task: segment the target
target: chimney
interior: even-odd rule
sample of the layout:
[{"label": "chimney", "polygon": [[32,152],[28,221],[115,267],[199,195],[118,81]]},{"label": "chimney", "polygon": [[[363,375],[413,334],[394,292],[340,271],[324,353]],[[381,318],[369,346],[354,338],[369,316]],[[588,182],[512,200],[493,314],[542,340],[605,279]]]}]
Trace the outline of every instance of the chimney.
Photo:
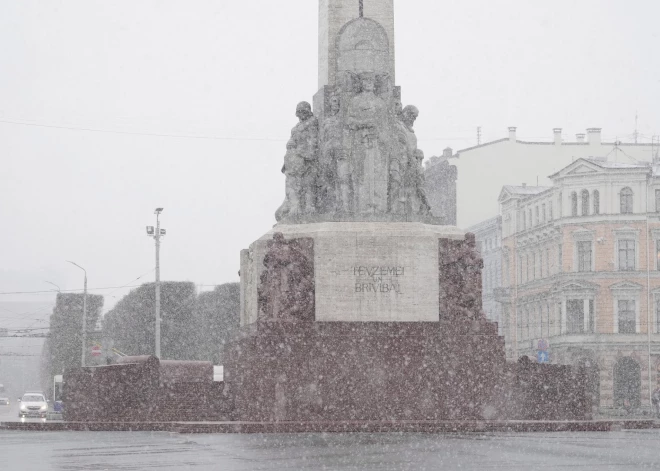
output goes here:
[{"label": "chimney", "polygon": [[527,184],[526,183],[522,183],[522,187],[525,188],[526,188]]},{"label": "chimney", "polygon": [[509,127],[509,138],[510,142],[516,142],[516,127]]},{"label": "chimney", "polygon": [[578,133],[580,134],[576,134],[576,139],[578,143],[585,143],[585,139],[586,135],[583,133]]},{"label": "chimney", "polygon": [[555,128],[553,129],[554,139],[554,144],[557,145],[561,145],[562,139],[561,132],[562,134],[562,128]]},{"label": "chimney", "polygon": [[453,154],[453,152],[452,148],[448,147],[449,148],[444,149],[442,154],[444,159],[448,160],[448,159],[452,158]]},{"label": "chimney", "polygon": [[600,146],[601,144],[601,128],[588,128],[587,131],[589,144],[591,145]]}]

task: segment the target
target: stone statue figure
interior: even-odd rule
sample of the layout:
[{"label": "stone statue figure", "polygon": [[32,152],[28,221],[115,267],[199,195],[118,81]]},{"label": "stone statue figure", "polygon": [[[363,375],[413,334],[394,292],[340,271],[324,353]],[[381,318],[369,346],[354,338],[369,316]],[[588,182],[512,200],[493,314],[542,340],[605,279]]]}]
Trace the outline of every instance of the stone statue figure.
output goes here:
[{"label": "stone statue figure", "polygon": [[291,137],[287,144],[287,149],[282,170],[286,177],[285,190],[285,200],[275,214],[278,221],[287,216],[294,216],[305,213],[311,213],[315,211],[315,193],[319,132],[318,120],[312,113],[311,105],[306,102],[300,102],[296,108],[296,115],[299,119],[299,123],[292,129]]},{"label": "stone statue figure", "polygon": [[340,96],[335,93],[329,97],[329,111],[322,123],[321,132],[318,175],[317,180],[317,208],[320,213],[329,213],[341,210],[343,206],[342,202],[348,200],[348,174],[345,155],[343,148],[343,131],[340,113]]},{"label": "stone statue figure", "polygon": [[275,233],[272,240],[267,242],[267,251],[263,259],[264,269],[261,275],[258,290],[258,300],[259,316],[261,320],[275,321],[279,320],[298,321],[313,321],[315,310],[314,251],[313,238],[303,238],[286,240],[282,233]]},{"label": "stone statue figure", "polygon": [[426,195],[425,182],[425,177],[423,164],[424,158],[424,154],[422,150],[417,149],[415,152],[415,160],[413,172],[414,176],[413,180],[414,182],[414,193],[412,199],[412,209],[414,214],[426,215],[430,214],[430,206]]},{"label": "stone statue figure", "polygon": [[411,141],[409,137],[410,132],[403,122],[402,104],[400,98],[395,98],[393,105],[393,113],[392,120],[394,128],[394,132],[391,158],[389,172],[389,211],[394,214],[404,214],[406,209],[406,194],[404,184],[405,173],[408,167],[409,158],[411,151],[410,147]]},{"label": "stone statue figure", "polygon": [[387,111],[385,102],[374,93],[375,87],[375,78],[373,73],[364,73],[359,75],[360,81],[360,92],[352,98],[348,106],[345,126],[347,130],[347,142],[344,147],[350,152],[349,158],[350,178],[352,184],[353,198],[352,210],[356,213],[369,214],[383,214],[387,212],[388,194],[389,141],[387,121]]},{"label": "stone statue figure", "polygon": [[417,197],[416,185],[417,175],[417,138],[414,129],[414,124],[419,114],[418,109],[412,105],[408,105],[401,111],[401,122],[403,125],[403,134],[405,138],[406,155],[405,168],[403,172],[403,199],[405,202],[405,213],[418,214],[416,201]]}]

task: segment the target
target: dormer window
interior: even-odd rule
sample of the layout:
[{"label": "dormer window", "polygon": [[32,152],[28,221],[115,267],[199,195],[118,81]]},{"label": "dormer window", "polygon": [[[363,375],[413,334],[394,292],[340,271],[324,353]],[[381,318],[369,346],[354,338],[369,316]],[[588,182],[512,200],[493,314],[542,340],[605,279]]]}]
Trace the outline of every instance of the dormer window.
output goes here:
[{"label": "dormer window", "polygon": [[589,202],[590,198],[589,191],[587,190],[583,190],[581,194],[582,206],[582,216],[588,216],[589,214]]},{"label": "dormer window", "polygon": [[599,192],[598,190],[594,190],[593,195],[593,214],[597,215],[600,214],[600,203]]}]

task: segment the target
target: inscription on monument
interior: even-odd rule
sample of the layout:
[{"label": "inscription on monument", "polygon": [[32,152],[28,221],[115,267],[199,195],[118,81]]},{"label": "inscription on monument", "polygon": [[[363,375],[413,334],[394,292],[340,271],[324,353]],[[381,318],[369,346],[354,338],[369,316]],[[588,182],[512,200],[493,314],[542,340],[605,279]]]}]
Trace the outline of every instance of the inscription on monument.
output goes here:
[{"label": "inscription on monument", "polygon": [[399,278],[404,277],[406,273],[405,267],[399,266],[355,266],[352,268],[355,279],[355,293],[390,293],[401,294],[401,287],[399,282]]}]

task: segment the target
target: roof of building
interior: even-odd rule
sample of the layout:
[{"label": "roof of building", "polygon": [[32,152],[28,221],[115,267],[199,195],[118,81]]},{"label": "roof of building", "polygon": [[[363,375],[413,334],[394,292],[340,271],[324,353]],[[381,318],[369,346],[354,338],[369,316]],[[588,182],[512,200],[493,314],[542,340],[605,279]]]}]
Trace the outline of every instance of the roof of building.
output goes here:
[{"label": "roof of building", "polygon": [[[459,158],[462,153],[506,142],[512,142],[510,138],[502,138],[473,146],[472,146],[456,151],[454,157]],[[601,142],[599,146],[608,147],[622,147],[626,146],[633,147],[658,147],[658,143],[635,143],[615,141],[613,142]],[[532,141],[515,139],[514,143],[525,145],[529,145],[534,146],[542,145],[556,146],[555,142],[550,140],[542,141]],[[561,146],[589,146],[590,142],[581,142],[561,141]]]},{"label": "roof of building", "polygon": [[614,169],[644,168],[649,168],[649,163],[644,162],[634,163],[628,163],[607,161],[602,159],[592,158],[585,158],[585,160],[599,166],[603,168]]},{"label": "roof of building", "polygon": [[547,190],[553,188],[549,186],[522,186],[504,185],[503,189],[513,194],[524,195],[535,195],[543,192]]},{"label": "roof of building", "polygon": [[466,230],[469,232],[476,233],[482,231],[486,229],[495,228],[501,223],[501,217],[499,215],[488,219],[471,226]]},{"label": "roof of building", "polygon": [[579,162],[581,161],[598,167],[602,169],[611,170],[642,170],[646,172],[651,171],[652,177],[660,176],[660,166],[651,164],[650,162],[643,162],[639,161],[634,163],[628,162],[619,162],[607,160],[606,158],[589,158],[581,157],[572,162],[557,172],[548,177],[552,179],[572,167],[579,167]]}]

